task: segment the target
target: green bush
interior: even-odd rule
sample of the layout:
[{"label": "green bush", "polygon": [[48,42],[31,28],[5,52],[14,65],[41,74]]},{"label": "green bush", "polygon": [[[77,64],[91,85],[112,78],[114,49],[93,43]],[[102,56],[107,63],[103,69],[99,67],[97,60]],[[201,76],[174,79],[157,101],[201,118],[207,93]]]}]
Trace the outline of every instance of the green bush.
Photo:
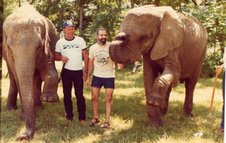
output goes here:
[{"label": "green bush", "polygon": [[203,64],[203,68],[201,73],[201,77],[205,78],[210,77],[216,76],[215,75],[215,66],[221,65],[222,63],[221,59],[222,59],[221,53],[217,52],[213,52],[215,53],[207,53],[206,58]]}]

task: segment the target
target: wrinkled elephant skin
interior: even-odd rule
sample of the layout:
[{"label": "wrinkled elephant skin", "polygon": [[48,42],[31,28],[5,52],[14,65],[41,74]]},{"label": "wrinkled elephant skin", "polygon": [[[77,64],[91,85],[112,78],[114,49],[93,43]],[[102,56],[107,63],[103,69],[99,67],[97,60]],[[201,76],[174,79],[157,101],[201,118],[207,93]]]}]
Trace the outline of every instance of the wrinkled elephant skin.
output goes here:
[{"label": "wrinkled elephant skin", "polygon": [[121,25],[120,32],[111,43],[109,51],[111,57],[114,61],[119,63],[132,62],[139,60],[142,55],[143,57],[143,71],[145,92],[147,103],[148,125],[153,126],[161,126],[163,123],[161,116],[167,113],[168,108],[169,96],[172,88],[176,86],[180,80],[180,82],[184,82],[186,91],[185,93],[184,112],[186,116],[192,116],[193,97],[194,89],[201,71],[203,62],[206,54],[207,38],[207,33],[199,21],[193,18],[182,15],[184,14],[177,13],[170,7],[166,6],[162,7],[148,6],[144,6],[135,8],[128,11],[123,20]]},{"label": "wrinkled elephant skin", "polygon": [[[32,139],[35,132],[35,106],[41,106],[41,99],[47,101],[58,101],[59,99],[57,93],[58,79],[57,72],[55,66],[53,53],[55,50],[55,46],[57,39],[56,32],[54,27],[50,20],[39,14],[32,6],[28,5],[24,5],[16,10],[10,15],[6,19],[3,24],[3,57],[5,60],[7,65],[10,81],[10,86],[7,101],[7,109],[9,110],[17,108],[16,104],[17,100],[17,94],[19,93],[21,104],[22,115],[25,121],[26,131],[16,139],[21,140],[27,140]],[[41,86],[43,81],[43,89]]]}]

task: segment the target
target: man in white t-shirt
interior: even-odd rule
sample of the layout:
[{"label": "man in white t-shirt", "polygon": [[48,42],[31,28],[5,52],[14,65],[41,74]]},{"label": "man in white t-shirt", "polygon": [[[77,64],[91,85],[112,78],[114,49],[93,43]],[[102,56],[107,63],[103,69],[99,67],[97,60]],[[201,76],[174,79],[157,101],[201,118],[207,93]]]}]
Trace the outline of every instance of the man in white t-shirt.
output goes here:
[{"label": "man in white t-shirt", "polygon": [[103,85],[105,89],[106,107],[105,120],[101,126],[102,127],[107,129],[110,125],[109,121],[112,103],[112,99],[113,91],[115,87],[115,82],[114,84],[115,78],[115,64],[111,59],[109,55],[109,47],[110,43],[107,40],[107,34],[105,29],[102,28],[98,29],[96,33],[97,43],[96,43],[90,47],[89,54],[89,59],[88,76],[86,82],[86,84],[90,84],[90,80],[89,76],[94,68],[93,75],[91,86],[92,103],[93,113],[93,118],[90,123],[90,126],[93,126],[99,123],[98,104],[98,98],[100,91],[100,90]]},{"label": "man in white t-shirt", "polygon": [[[83,38],[82,38],[75,35],[74,36],[75,28],[74,24],[70,21],[66,21],[64,24],[64,30],[63,28],[64,35],[65,37],[58,40],[56,44],[55,57],[56,60],[61,61],[63,62],[62,75],[61,73],[62,79],[64,98],[64,103],[66,114],[66,118],[69,120],[73,120],[73,107],[71,97],[72,86],[74,86],[76,98],[77,98],[77,103],[78,117],[79,121],[83,124],[85,123],[86,115],[86,108],[85,99],[83,95],[83,78],[85,81],[87,77],[88,57],[87,47]],[[84,60],[84,68],[83,70],[82,57]]]}]

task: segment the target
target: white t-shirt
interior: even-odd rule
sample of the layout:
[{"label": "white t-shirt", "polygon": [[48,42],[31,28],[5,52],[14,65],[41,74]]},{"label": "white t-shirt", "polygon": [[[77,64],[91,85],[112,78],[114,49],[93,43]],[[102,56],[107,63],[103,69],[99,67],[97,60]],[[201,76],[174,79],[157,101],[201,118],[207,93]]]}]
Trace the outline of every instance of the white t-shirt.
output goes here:
[{"label": "white t-shirt", "polygon": [[101,45],[96,43],[90,47],[89,52],[89,58],[92,59],[94,58],[94,68],[93,75],[98,77],[107,78],[114,78],[115,76],[115,64],[111,59],[109,55],[109,47],[110,43],[108,42],[107,41],[105,45]]},{"label": "white t-shirt", "polygon": [[65,39],[66,38],[59,39],[56,44],[56,47],[55,52],[57,52],[64,56],[68,57],[69,60],[68,61],[65,65],[64,67],[65,69],[74,70],[81,70],[83,69],[82,60],[82,50],[85,49],[86,49],[86,44],[83,38],[77,36],[76,35],[74,39],[70,41]]}]

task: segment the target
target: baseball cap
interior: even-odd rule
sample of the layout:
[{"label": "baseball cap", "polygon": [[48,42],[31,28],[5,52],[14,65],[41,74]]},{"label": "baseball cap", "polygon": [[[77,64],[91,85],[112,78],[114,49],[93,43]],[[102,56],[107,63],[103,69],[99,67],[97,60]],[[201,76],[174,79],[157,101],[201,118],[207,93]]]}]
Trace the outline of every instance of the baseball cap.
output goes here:
[{"label": "baseball cap", "polygon": [[68,27],[75,27],[75,26],[71,20],[68,20],[64,22],[63,27],[63,28]]}]

